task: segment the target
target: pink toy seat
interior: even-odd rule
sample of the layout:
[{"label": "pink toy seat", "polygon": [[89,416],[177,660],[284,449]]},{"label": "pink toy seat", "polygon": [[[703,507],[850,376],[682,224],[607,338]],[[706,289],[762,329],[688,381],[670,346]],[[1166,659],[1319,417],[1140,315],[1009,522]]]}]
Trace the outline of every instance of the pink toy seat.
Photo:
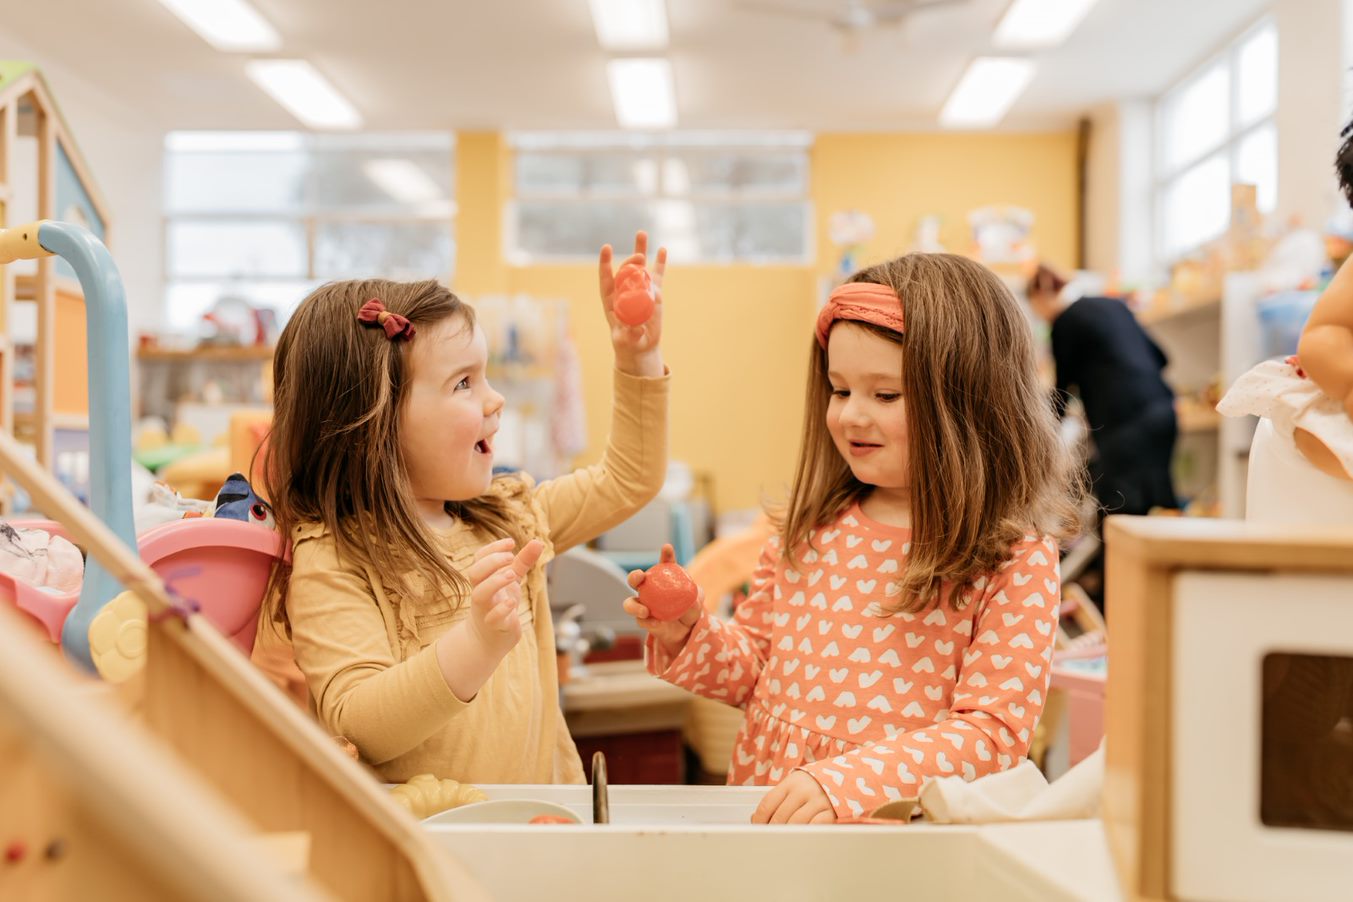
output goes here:
[{"label": "pink toy seat", "polygon": [[287,555],[282,537],[272,530],[257,524],[223,518],[196,518],[169,522],[150,529],[137,538],[141,556],[174,593],[186,600],[196,602],[205,617],[247,654],[252,650],[260,608],[273,563]]},{"label": "pink toy seat", "polygon": [[[194,518],[163,523],[138,536],[140,557],[182,598],[198,603],[203,615],[248,655],[252,650],[259,611],[274,560],[288,555],[280,534],[259,525],[231,519]],[[39,589],[0,572],[0,600],[7,600],[42,623],[52,641],[60,643],[62,624],[78,600],[79,592],[64,594]],[[38,529],[71,540],[70,535],[54,520],[13,520],[11,526]]]}]

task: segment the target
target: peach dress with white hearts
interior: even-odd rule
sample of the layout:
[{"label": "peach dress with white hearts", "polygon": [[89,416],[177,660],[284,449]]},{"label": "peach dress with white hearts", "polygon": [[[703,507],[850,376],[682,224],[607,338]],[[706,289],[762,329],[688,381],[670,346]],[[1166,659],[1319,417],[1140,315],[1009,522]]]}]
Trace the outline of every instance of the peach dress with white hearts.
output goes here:
[{"label": "peach dress with white hearts", "polygon": [[747,716],[736,741],[728,783],[771,786],[799,767],[815,778],[828,794],[838,818],[858,817],[891,800],[916,796],[925,778],[958,775],[968,780],[1014,766],[1025,756],[1046,698],[1060,593],[1057,544],[1030,535],[1014,547],[1011,560],[975,585],[962,612],[937,608],[917,614],[886,612],[899,593],[898,577],[909,546],[910,530],[869,521],[856,504],[828,528],[814,531],[817,549],[803,555],[799,570],[781,560],[778,538],[766,543],[749,595],[729,622],[702,613],[679,656],[668,657],[649,639],[648,670],[699,695],[744,708]]}]

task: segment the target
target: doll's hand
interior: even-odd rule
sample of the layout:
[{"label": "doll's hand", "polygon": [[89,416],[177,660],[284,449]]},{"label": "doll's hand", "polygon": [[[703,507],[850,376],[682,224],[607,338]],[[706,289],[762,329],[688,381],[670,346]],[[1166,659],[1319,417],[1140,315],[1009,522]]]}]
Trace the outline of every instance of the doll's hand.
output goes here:
[{"label": "doll's hand", "polygon": [[523,593],[521,581],[537,562],[544,548],[540,539],[530,541],[514,556],[512,539],[506,538],[485,546],[476,553],[475,560],[465,573],[472,586],[470,628],[481,644],[491,650],[503,653],[515,646],[521,635],[521,623],[518,611]]},{"label": "doll's hand", "polygon": [[[632,375],[655,377],[663,375],[664,369],[659,346],[661,335],[663,302],[661,287],[665,270],[667,255],[666,248],[659,248],[651,274],[654,306],[651,316],[639,325],[628,325],[617,316],[615,307],[621,293],[621,287],[617,282],[611,246],[607,245],[601,249],[599,260],[599,285],[604,314],[610,327],[617,369]],[[647,234],[640,230],[635,237],[634,253],[621,263],[621,270],[626,266],[646,267],[647,262]]]},{"label": "doll's hand", "polygon": [[794,770],[777,785],[766,794],[752,815],[751,822],[758,824],[813,824],[834,823],[837,818],[829,797],[814,777],[801,770]]}]

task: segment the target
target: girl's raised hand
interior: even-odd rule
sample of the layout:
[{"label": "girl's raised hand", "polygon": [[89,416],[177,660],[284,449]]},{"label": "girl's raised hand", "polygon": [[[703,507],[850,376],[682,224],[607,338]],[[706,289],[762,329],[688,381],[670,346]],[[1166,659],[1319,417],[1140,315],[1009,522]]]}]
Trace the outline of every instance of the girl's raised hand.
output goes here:
[{"label": "girl's raised hand", "polygon": [[663,301],[661,288],[667,259],[666,248],[659,248],[652,268],[649,272],[653,288],[654,302],[653,313],[644,323],[631,326],[622,321],[616,314],[616,304],[620,291],[616,276],[627,264],[646,268],[648,239],[646,232],[638,231],[635,237],[634,252],[617,267],[613,266],[613,252],[610,244],[602,247],[599,259],[599,287],[604,313],[610,327],[617,368],[632,375],[655,377],[663,375],[664,369],[659,348],[662,325]]}]

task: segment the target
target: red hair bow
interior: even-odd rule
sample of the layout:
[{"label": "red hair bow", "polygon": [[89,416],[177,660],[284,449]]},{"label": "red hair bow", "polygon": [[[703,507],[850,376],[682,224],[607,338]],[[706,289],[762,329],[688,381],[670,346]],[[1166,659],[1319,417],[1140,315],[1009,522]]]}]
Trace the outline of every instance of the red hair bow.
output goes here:
[{"label": "red hair bow", "polygon": [[367,301],[361,308],[357,316],[359,322],[368,327],[379,326],[383,328],[387,337],[391,340],[402,338],[407,341],[412,340],[416,332],[415,327],[404,316],[388,311],[380,300],[374,298]]}]

